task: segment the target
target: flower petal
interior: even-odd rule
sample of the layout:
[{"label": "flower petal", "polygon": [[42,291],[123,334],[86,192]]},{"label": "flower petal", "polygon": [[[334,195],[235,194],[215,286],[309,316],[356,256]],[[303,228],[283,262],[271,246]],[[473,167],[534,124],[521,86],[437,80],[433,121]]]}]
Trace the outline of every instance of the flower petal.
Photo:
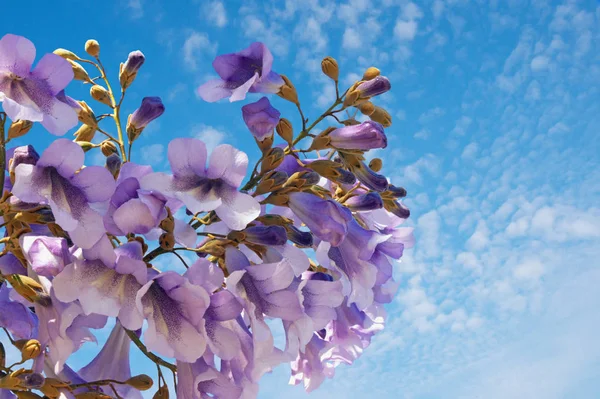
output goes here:
[{"label": "flower petal", "polygon": [[0,69],[4,69],[22,77],[27,76],[35,59],[36,51],[34,44],[29,40],[24,37],[11,34],[5,34],[0,40]]},{"label": "flower petal", "polygon": [[80,146],[76,143],[67,139],[58,139],[53,141],[43,153],[37,163],[37,166],[46,167],[54,167],[58,171],[60,175],[66,178],[69,178],[74,175],[76,171],[80,169],[84,163],[85,155]]},{"label": "flower petal", "polygon": [[247,154],[227,144],[223,144],[216,147],[211,154],[207,171],[205,176],[211,179],[220,179],[235,187],[239,187],[245,176],[248,164],[248,158]]},{"label": "flower petal", "polygon": [[89,202],[101,202],[106,201],[111,198],[115,190],[115,180],[106,168],[99,166],[89,166],[84,168],[72,178],[71,182],[82,190]]},{"label": "flower petal", "polygon": [[230,97],[230,102],[240,101],[245,99],[247,94],[251,87],[259,78],[258,72],[247,81],[240,86],[233,90]]},{"label": "flower petal", "polygon": [[222,196],[223,203],[215,209],[215,212],[228,227],[234,230],[241,230],[260,215],[261,208],[259,202],[253,197],[247,194],[239,192],[235,190],[230,190]]},{"label": "flower petal", "polygon": [[43,56],[37,64],[35,68],[32,72],[32,75],[39,79],[44,80],[49,85],[52,95],[56,95],[68,85],[73,79],[74,75],[73,70],[68,61],[57,55],[52,53],[48,53]]},{"label": "flower petal", "polygon": [[224,98],[229,97],[232,93],[232,89],[228,87],[226,82],[220,79],[214,79],[210,80],[202,85],[197,89],[197,93],[204,101],[211,102],[215,102]]},{"label": "flower petal", "polygon": [[44,127],[50,133],[58,136],[62,136],[69,130],[77,125],[78,121],[78,117],[76,111],[70,106],[56,99],[53,99],[49,113],[45,113],[41,122]]},{"label": "flower petal", "polygon": [[169,143],[168,150],[168,156],[173,174],[178,177],[183,176],[205,176],[205,171],[207,154],[206,145],[200,140],[189,138],[178,138],[173,140]]}]

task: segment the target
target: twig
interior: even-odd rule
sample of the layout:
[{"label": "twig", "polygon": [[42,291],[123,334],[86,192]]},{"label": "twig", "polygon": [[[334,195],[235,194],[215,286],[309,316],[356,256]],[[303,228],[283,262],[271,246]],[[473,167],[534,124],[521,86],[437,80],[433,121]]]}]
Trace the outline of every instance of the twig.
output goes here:
[{"label": "twig", "polygon": [[125,329],[127,334],[132,341],[140,350],[143,354],[155,363],[167,368],[174,372],[178,369],[176,366],[172,364],[167,362],[161,358],[149,351],[148,351],[146,347],[137,336],[135,332],[127,329]]}]

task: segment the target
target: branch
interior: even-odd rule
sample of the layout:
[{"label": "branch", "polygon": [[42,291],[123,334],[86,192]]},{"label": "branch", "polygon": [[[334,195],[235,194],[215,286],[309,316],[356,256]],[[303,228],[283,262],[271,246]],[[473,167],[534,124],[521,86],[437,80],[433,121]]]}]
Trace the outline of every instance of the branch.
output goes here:
[{"label": "branch", "polygon": [[151,352],[149,352],[145,346],[137,336],[135,332],[124,328],[127,334],[132,341],[140,350],[143,354],[155,363],[167,368],[176,373],[177,367],[172,364],[167,362],[161,358]]}]

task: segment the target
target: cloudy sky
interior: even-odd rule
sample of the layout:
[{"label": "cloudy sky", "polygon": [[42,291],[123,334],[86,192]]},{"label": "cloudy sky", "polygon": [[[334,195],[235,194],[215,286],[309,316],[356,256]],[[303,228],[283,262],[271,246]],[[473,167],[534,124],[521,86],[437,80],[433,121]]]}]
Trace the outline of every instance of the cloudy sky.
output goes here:
[{"label": "cloudy sky", "polygon": [[[392,80],[392,91],[375,101],[394,116],[387,149],[378,153],[393,183],[407,188],[417,244],[396,267],[402,286],[390,308],[388,325],[353,367],[339,367],[334,378],[308,397],[300,387],[287,387],[289,368],[282,367],[264,378],[260,398],[520,398],[597,398],[600,394],[600,204],[600,8],[596,1],[505,0],[353,1],[345,3],[326,0],[280,1],[182,1],[136,0],[105,2],[63,0],[56,2],[2,2],[2,33],[23,34],[36,44],[39,56],[60,46],[80,53],[86,38],[96,38],[102,45],[102,57],[113,78],[130,50],[141,49],[148,59],[126,100],[125,112],[133,111],[145,95],[159,95],[165,102],[167,111],[136,144],[134,160],[165,168],[165,148],[171,137],[198,136],[213,146],[222,142],[236,144],[255,160],[259,154],[241,120],[241,103],[206,104],[194,95],[195,88],[213,75],[210,63],[215,55],[236,51],[255,41],[264,41],[275,55],[274,70],[289,76],[298,87],[305,114],[314,119],[334,100],[333,85],[320,74],[320,59],[329,54],[339,60],[343,85],[349,85],[373,64]],[[24,137],[41,149],[49,143],[49,135],[40,129]],[[299,118],[290,106],[274,98],[274,105],[296,124]],[[84,99],[87,90],[74,82],[69,89],[71,96]],[[74,362],[81,363],[96,347],[85,347]],[[90,155],[89,163],[100,162],[99,156]]]}]

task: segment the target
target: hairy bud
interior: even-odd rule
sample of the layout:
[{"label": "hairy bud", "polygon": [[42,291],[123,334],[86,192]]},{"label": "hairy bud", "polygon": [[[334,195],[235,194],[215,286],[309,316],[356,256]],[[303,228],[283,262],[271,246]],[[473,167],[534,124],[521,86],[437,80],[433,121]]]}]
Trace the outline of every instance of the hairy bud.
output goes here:
[{"label": "hairy bud", "polygon": [[90,93],[91,97],[100,102],[112,108],[112,101],[109,92],[103,87],[99,85],[93,85],[90,90]]},{"label": "hairy bud", "polygon": [[374,67],[369,67],[365,72],[363,76],[362,80],[367,81],[368,81],[375,78],[380,75],[380,71],[378,68]]},{"label": "hairy bud", "polygon": [[284,81],[284,84],[280,88],[279,92],[276,94],[281,97],[295,104],[299,104],[297,92],[292,82],[284,75],[281,75],[281,77]]},{"label": "hairy bud", "polygon": [[14,344],[21,352],[23,362],[38,357],[42,350],[41,345],[39,341],[35,339],[23,340],[19,340],[14,342]]},{"label": "hairy bud", "polygon": [[76,143],[77,142],[91,142],[93,139],[96,131],[95,127],[89,125],[83,124],[74,134]]},{"label": "hairy bud", "polygon": [[35,302],[43,296],[46,296],[41,285],[30,277],[22,275],[13,274],[8,276],[7,275],[7,280],[11,285],[16,292],[26,299],[31,302]]},{"label": "hairy bud", "polygon": [[74,53],[70,51],[65,49],[60,48],[55,50],[54,51],[53,53],[67,60],[80,60],[80,57],[79,57]]},{"label": "hairy bud", "polygon": [[96,147],[96,145],[90,142],[86,141],[76,141],[77,144],[81,147],[84,152],[86,152]]},{"label": "hairy bud", "polygon": [[18,138],[24,135],[30,131],[33,125],[33,122],[25,120],[17,120],[12,122],[9,128],[8,133],[8,139]]},{"label": "hairy bud", "polygon": [[324,74],[333,80],[337,82],[339,77],[339,69],[337,61],[332,57],[328,56],[323,59],[321,63],[321,67]]},{"label": "hairy bud", "polygon": [[259,195],[267,193],[275,190],[283,186],[283,184],[287,181],[288,177],[287,173],[280,171],[269,171],[263,178],[257,186],[254,192],[254,195]]},{"label": "hairy bud", "polygon": [[367,116],[370,116],[375,110],[375,105],[368,101],[366,101],[357,106],[361,113]]},{"label": "hairy bud", "polygon": [[100,52],[100,47],[99,42],[93,39],[89,39],[91,40],[87,40],[84,47],[85,47],[85,51],[91,56],[96,58],[99,56]]},{"label": "hairy bud", "polygon": [[147,390],[151,388],[153,384],[153,382],[152,378],[147,375],[143,374],[142,374],[132,377],[126,381],[124,383],[135,388],[141,391],[143,391]]},{"label": "hairy bud", "polygon": [[136,77],[139,70],[145,61],[145,56],[141,51],[137,50],[130,53],[126,62],[121,64],[119,76],[119,80],[122,88],[125,90],[132,84]]},{"label": "hairy bud", "polygon": [[159,238],[159,244],[161,248],[168,251],[172,250],[175,244],[175,239],[173,233],[168,232],[164,232]]},{"label": "hairy bud", "polygon": [[371,168],[374,172],[378,172],[382,169],[383,163],[382,165],[382,160],[379,158],[373,158],[369,163],[369,168]]},{"label": "hairy bud", "polygon": [[68,59],[68,61],[71,65],[74,75],[74,79],[82,81],[93,84],[93,82],[90,78],[87,72],[83,67],[82,65],[70,59]]},{"label": "hairy bud", "polygon": [[261,173],[265,173],[274,169],[278,167],[283,161],[285,154],[283,149],[279,147],[274,147],[269,150],[264,157],[261,163]]},{"label": "hairy bud", "polygon": [[392,122],[392,118],[390,114],[384,109],[380,107],[376,106],[375,107],[374,111],[370,116],[369,114],[370,119],[381,124],[382,125],[387,128],[387,127],[391,126]]},{"label": "hairy bud", "polygon": [[107,140],[101,143],[101,151],[103,155],[108,157],[109,156],[117,152],[117,148],[115,144],[112,142]]},{"label": "hairy bud", "polygon": [[292,143],[293,139],[293,129],[292,125],[290,121],[284,118],[281,118],[276,126],[276,130],[279,136],[288,143]]},{"label": "hairy bud", "polygon": [[93,111],[85,101],[77,101],[81,108],[77,112],[79,121],[89,126],[97,126],[97,121],[95,115]]}]

